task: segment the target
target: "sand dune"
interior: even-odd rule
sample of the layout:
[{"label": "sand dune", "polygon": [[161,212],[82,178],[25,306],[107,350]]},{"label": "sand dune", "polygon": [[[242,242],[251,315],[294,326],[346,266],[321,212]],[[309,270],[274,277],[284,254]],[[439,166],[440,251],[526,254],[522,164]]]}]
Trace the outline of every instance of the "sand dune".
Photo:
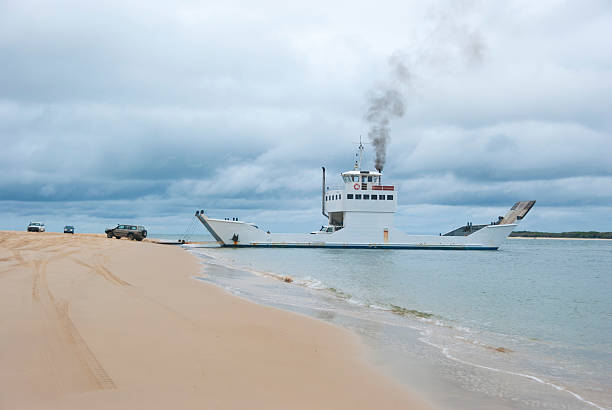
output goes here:
[{"label": "sand dune", "polygon": [[357,338],[349,332],[321,322],[290,313],[257,305],[230,295],[213,286],[196,281],[191,277],[202,269],[196,258],[179,248],[125,240],[108,239],[103,235],[8,232],[0,233],[0,409],[136,409],[217,408],[314,409],[427,408],[414,395],[372,368],[363,360],[364,352]]}]

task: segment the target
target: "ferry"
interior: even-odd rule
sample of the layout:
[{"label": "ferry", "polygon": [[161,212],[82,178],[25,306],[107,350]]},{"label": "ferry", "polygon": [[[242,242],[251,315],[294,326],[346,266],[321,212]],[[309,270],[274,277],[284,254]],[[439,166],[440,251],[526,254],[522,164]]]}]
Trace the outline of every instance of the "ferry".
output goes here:
[{"label": "ferry", "polygon": [[384,249],[427,249],[450,250],[497,250],[533,206],[536,201],[522,201],[515,203],[504,217],[498,217],[497,221],[486,224],[475,225],[470,223],[439,235],[408,235],[394,227],[394,216],[397,210],[398,192],[395,186],[382,184],[382,172],[361,169],[364,145],[360,144],[354,169],[341,173],[343,183],[340,187],[332,188],[326,186],[326,174],[323,166],[322,187],[322,213],[327,219],[327,223],[320,230],[308,233],[272,233],[263,230],[253,223],[241,221],[236,218],[213,219],[207,216],[203,210],[195,212],[197,219],[204,225],[220,246],[229,247],[274,247],[297,248],[361,248]]}]

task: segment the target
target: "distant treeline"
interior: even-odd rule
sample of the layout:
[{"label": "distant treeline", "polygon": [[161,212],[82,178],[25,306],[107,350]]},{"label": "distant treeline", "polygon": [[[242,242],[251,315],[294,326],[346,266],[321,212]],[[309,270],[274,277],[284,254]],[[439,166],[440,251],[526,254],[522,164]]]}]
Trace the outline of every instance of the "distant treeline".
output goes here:
[{"label": "distant treeline", "polygon": [[569,232],[555,233],[543,232],[521,231],[513,231],[510,236],[513,237],[531,237],[538,238],[536,237],[547,238],[582,238],[605,239],[612,239],[612,232],[599,232],[595,231],[581,232],[580,231],[574,232]]}]

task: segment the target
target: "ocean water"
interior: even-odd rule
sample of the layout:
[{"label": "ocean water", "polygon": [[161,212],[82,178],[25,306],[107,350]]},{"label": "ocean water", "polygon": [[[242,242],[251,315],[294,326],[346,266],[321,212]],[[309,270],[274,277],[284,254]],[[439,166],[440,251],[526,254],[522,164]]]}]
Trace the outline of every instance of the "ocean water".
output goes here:
[{"label": "ocean water", "polygon": [[[612,241],[580,241],[509,239],[499,251],[281,249],[191,248],[205,263],[202,275],[196,279],[218,285],[235,294],[253,301],[315,317],[351,329],[362,337],[369,349],[372,361],[386,372],[416,390],[439,408],[612,409]],[[291,277],[292,283],[283,282],[284,277]]]}]

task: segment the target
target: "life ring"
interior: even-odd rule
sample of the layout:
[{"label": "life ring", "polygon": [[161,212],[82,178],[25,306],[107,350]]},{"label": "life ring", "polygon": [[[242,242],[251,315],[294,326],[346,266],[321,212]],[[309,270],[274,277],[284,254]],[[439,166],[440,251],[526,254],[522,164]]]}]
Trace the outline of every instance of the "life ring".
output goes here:
[{"label": "life ring", "polygon": [[354,189],[357,190],[359,190],[360,186],[359,183],[355,183],[354,185]]}]

